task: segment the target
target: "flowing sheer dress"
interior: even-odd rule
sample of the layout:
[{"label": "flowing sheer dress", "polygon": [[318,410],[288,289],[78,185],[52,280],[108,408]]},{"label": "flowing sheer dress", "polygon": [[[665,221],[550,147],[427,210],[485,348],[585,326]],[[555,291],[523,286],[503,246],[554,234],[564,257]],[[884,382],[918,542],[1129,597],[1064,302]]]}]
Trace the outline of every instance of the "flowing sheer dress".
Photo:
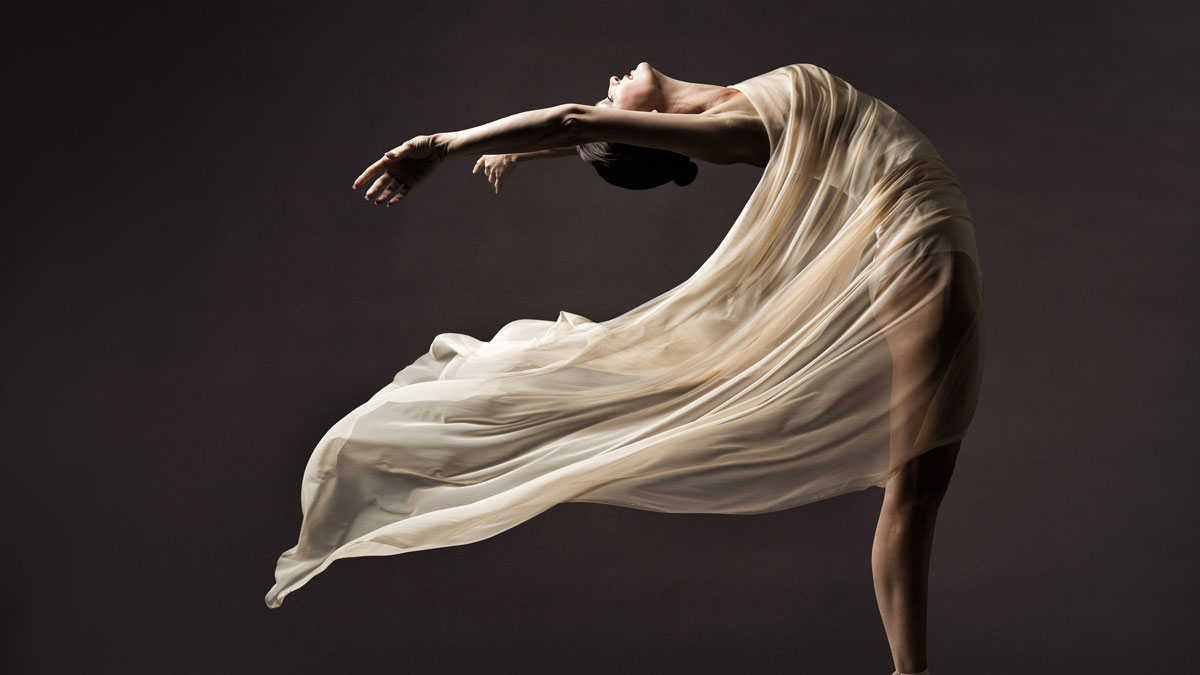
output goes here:
[{"label": "flowing sheer dress", "polygon": [[392,381],[330,428],[307,462],[301,486],[302,521],[297,544],[280,555],[266,603],[272,608],[339,558],[388,555],[472,543],[505,531],[562,502],[593,502],[662,512],[752,514],[784,509],[884,483],[904,462],[928,450],[963,439],[975,411],[983,370],[983,285],[973,228],[962,187],[929,141],[894,109],[814,65],[794,63],[732,85],[746,95],[766,124],[771,154],[761,179],[719,246],[689,279],[621,315],[598,323],[566,310],[551,320],[521,319],[505,324],[488,342],[455,332],[436,335],[428,352],[397,373]]}]

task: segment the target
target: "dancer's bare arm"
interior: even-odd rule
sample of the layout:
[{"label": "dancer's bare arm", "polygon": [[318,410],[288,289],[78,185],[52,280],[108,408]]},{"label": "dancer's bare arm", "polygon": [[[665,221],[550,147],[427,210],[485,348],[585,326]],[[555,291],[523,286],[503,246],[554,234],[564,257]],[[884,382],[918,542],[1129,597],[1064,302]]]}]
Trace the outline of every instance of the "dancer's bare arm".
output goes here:
[{"label": "dancer's bare arm", "polygon": [[354,190],[375,178],[364,197],[378,204],[386,202],[388,207],[400,200],[417,184],[426,178],[442,161],[460,155],[526,152],[554,149],[572,145],[571,132],[565,124],[566,114],[577,104],[562,104],[557,106],[521,112],[464,130],[416,136],[390,151],[366,169],[353,183]]},{"label": "dancer's bare arm", "polygon": [[506,178],[514,172],[517,164],[528,160],[556,158],[570,156],[578,156],[577,146],[566,146],[564,147],[520,153],[511,153],[482,155],[477,161],[472,170],[472,174],[477,174],[481,169],[497,195]]},{"label": "dancer's bare arm", "polygon": [[770,149],[765,126],[758,117],[737,113],[728,113],[709,115],[631,111],[617,108],[570,104],[562,124],[569,130],[568,137],[575,145],[597,141],[614,142],[669,150],[697,159],[717,164],[747,163],[759,166],[765,165]]},{"label": "dancer's bare arm", "polygon": [[633,111],[571,103],[514,114],[470,129],[414,137],[386,154],[366,170],[353,184],[354,189],[378,176],[365,198],[390,205],[397,202],[447,158],[470,154],[531,152],[566,147],[594,141],[617,142],[669,150],[715,164],[750,163],[760,166],[769,149],[765,129],[757,117],[730,113],[718,115],[685,114]]},{"label": "dancer's bare arm", "polygon": [[578,149],[576,145],[570,145],[561,147],[530,152],[516,153],[511,154],[515,161],[525,161],[531,159],[544,159],[571,156],[578,157]]}]

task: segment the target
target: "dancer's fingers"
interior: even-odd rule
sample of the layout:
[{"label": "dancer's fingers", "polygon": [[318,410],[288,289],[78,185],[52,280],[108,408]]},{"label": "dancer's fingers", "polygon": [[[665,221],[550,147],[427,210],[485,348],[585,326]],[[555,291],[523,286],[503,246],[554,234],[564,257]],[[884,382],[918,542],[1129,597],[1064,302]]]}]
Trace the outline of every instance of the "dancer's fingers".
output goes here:
[{"label": "dancer's fingers", "polygon": [[472,170],[472,174],[476,174],[481,166],[484,164],[484,159],[482,155],[477,161]]},{"label": "dancer's fingers", "polygon": [[397,188],[400,184],[393,179],[388,184],[378,195],[374,200],[374,203],[378,205],[386,200],[393,195]]},{"label": "dancer's fingers", "polygon": [[408,186],[401,185],[394,196],[387,202],[387,206],[389,207],[394,204],[397,203],[404,198],[410,189]]},{"label": "dancer's fingers", "polygon": [[368,200],[373,200],[383,188],[387,186],[393,179],[392,175],[385,173],[380,176],[366,193],[363,197]]},{"label": "dancer's fingers", "polygon": [[352,185],[352,189],[356,189],[367,182],[370,178],[383,169],[384,164],[387,158],[385,157],[380,157],[382,158],[371,165],[356,179]]}]

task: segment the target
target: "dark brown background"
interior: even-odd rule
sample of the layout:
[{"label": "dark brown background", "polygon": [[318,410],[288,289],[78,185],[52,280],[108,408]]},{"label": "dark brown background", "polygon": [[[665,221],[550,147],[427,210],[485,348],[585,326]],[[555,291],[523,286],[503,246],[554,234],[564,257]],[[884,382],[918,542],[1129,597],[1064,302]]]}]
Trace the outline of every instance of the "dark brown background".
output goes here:
[{"label": "dark brown background", "polygon": [[399,556],[340,560],[272,611],[263,604],[278,554],[296,542],[301,471],[321,433],[449,331],[488,339],[505,322],[572,311],[601,322],[685,280],[717,245],[753,188],[760,169],[703,164],[695,184],[638,193],[611,188],[575,159],[520,166],[498,198],[468,158],[453,160],[397,209],[369,208],[348,186],[366,164],[412,135],[472,126],[521,110],[602,98],[607,78],[643,60],[680,79],[727,85],[791,62],[816,63],[896,107],[928,135],[958,173],[972,202],[988,293],[988,360],[984,392],[938,524],[931,580],[930,661],[934,674],[1178,672],[1195,663],[1196,547],[1196,364],[1196,162],[1195,11],[1153,3],[788,3],[481,3],[229,3],[97,10],[58,4],[10,11],[8,69],[10,205],[2,250],[4,491],[4,657],[14,672],[345,673],[890,673],[890,656],[872,591],[869,551],[882,490],[870,489],[788,511],[755,516],[661,514],[590,504],[565,504],[481,543]]}]

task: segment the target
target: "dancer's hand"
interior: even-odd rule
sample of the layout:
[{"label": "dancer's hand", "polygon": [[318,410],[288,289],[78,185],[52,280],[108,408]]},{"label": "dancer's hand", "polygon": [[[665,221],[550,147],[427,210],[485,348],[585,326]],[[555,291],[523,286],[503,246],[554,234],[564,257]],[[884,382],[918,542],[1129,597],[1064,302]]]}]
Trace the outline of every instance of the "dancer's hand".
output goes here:
[{"label": "dancer's hand", "polygon": [[404,198],[412,188],[427,177],[444,159],[444,151],[438,145],[434,136],[430,135],[415,136],[401,145],[385,153],[383,157],[367,168],[353,183],[353,189],[357,189],[378,174],[382,174],[365,194],[365,199],[374,201],[376,205],[386,202],[388,207]]},{"label": "dancer's hand", "polygon": [[482,155],[477,162],[472,171],[474,175],[482,168],[487,178],[494,188],[495,193],[498,194],[504,177],[514,172],[516,164],[516,156],[512,154],[498,154],[496,155]]}]

